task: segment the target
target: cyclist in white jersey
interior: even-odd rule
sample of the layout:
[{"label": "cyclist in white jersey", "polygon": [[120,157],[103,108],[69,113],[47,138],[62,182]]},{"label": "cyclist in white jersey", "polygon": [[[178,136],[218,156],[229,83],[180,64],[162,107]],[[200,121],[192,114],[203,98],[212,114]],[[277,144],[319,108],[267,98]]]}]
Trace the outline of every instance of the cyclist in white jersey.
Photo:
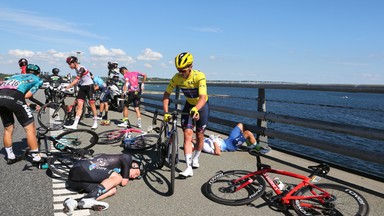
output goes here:
[{"label": "cyclist in white jersey", "polygon": [[94,93],[94,83],[91,77],[90,73],[85,67],[80,65],[76,56],[70,56],[65,60],[71,69],[75,69],[77,76],[71,84],[67,86],[65,90],[67,90],[77,84],[79,85],[79,91],[77,97],[77,108],[75,120],[73,124],[68,126],[63,126],[69,129],[77,129],[78,124],[83,110],[83,106],[86,99],[88,98],[93,113],[94,123],[91,129],[95,129],[98,127]]}]

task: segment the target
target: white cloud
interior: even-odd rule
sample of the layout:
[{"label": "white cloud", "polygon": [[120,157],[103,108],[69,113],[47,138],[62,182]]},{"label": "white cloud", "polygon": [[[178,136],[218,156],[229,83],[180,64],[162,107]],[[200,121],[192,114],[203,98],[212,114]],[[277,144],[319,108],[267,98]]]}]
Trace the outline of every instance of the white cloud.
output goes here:
[{"label": "white cloud", "polygon": [[35,55],[35,52],[29,50],[25,50],[16,49],[12,50],[9,50],[8,53],[13,56],[20,57],[25,57],[23,58],[31,57]]},{"label": "white cloud", "polygon": [[[15,32],[16,31],[23,32],[29,34],[26,29],[38,29],[46,31],[64,32],[81,36],[100,39],[104,39],[105,38],[95,34],[84,30],[84,28],[79,27],[77,23],[68,23],[67,21],[59,19],[52,17],[44,16],[37,13],[33,13],[28,10],[20,10],[5,8],[0,8],[0,20],[2,23],[2,28],[7,30]],[[22,26],[16,29],[15,28],[16,25]]]},{"label": "white cloud", "polygon": [[123,50],[119,49],[113,49],[113,48],[109,50],[102,45],[98,45],[100,46],[91,46],[89,49],[91,55],[100,56],[114,56],[125,55],[125,52]]},{"label": "white cloud", "polygon": [[152,65],[148,63],[146,63],[145,62],[144,67],[148,68],[152,68]]},{"label": "white cloud", "polygon": [[136,58],[139,60],[158,60],[162,58],[163,57],[161,53],[157,52],[154,51],[149,48],[146,48],[146,49],[142,51],[142,53]]},{"label": "white cloud", "polygon": [[216,57],[212,55],[208,57],[211,59],[215,59]]}]

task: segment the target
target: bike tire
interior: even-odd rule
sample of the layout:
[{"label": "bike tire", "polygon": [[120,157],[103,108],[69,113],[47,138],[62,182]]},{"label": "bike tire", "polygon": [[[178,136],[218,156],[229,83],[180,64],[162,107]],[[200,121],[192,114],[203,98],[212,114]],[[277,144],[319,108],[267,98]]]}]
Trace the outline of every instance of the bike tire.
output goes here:
[{"label": "bike tire", "polygon": [[109,131],[105,131],[98,134],[99,137],[98,144],[112,144],[117,143],[122,141],[124,135],[125,134],[120,131],[122,130],[107,130]]},{"label": "bike tire", "polygon": [[125,148],[128,150],[144,150],[152,148],[156,145],[160,136],[157,134],[141,134],[143,135],[138,135],[134,137],[132,141],[131,140],[129,145],[125,145]]},{"label": "bike tire", "polygon": [[174,192],[175,187],[176,169],[176,152],[177,132],[175,131],[173,131],[170,137],[170,141],[169,146],[171,149],[170,160],[170,164],[169,162],[170,168],[171,176],[169,193],[171,196]]},{"label": "bike tire", "polygon": [[67,179],[69,174],[70,170],[77,161],[79,161],[79,159],[70,154],[64,153],[58,153],[53,156],[48,158],[47,161],[48,165],[48,169],[50,169],[53,174],[59,177]]},{"label": "bike tire", "polygon": [[233,184],[232,181],[236,179],[240,178],[250,173],[250,171],[240,170],[231,170],[233,171],[220,172],[216,173],[216,175],[209,179],[203,186],[203,192],[206,197],[215,202],[220,204],[232,206],[236,206],[248,204],[257,199],[263,195],[266,188],[266,182],[262,177],[258,175],[249,177],[253,179],[253,183],[252,183],[237,191],[235,191],[236,187],[242,183],[249,180],[249,178],[245,179],[238,184]]},{"label": "bike tire", "polygon": [[157,149],[157,155],[158,159],[157,166],[158,169],[162,169],[162,168],[165,164],[166,159],[165,161],[165,159],[167,154],[167,148],[165,143],[163,142],[162,142],[157,145],[159,145]]},{"label": "bike tire", "polygon": [[62,133],[55,137],[55,141],[64,145],[68,146],[72,148],[79,149],[79,148],[88,149],[94,146],[98,141],[98,137],[97,133],[91,130],[85,129],[75,129],[77,130],[72,130],[66,131]]},{"label": "bike tire", "polygon": [[59,103],[54,102],[50,102],[42,106],[39,111],[37,116],[38,122],[40,126],[51,131],[59,130],[63,128],[64,124],[66,123],[67,115],[68,115],[67,111],[63,105]]},{"label": "bike tire", "polygon": [[[331,194],[331,199],[327,199],[326,206],[319,202],[319,198],[315,198],[311,199],[307,197],[304,199],[300,199],[292,200],[291,204],[295,212],[299,215],[307,216],[314,215],[359,215],[363,216],[369,214],[369,207],[368,203],[365,198],[358,193],[354,190],[340,185],[330,184],[325,183],[323,184],[315,184],[315,186],[320,188]],[[294,193],[294,196],[313,196],[313,191],[317,194],[323,193],[316,188],[309,185]],[[304,207],[303,204],[313,206]]]}]

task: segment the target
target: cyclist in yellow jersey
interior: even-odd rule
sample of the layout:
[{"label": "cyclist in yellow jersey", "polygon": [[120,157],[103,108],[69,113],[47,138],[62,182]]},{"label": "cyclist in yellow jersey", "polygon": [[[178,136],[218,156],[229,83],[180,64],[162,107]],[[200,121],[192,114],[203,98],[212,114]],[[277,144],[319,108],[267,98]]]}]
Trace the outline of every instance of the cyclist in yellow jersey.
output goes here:
[{"label": "cyclist in yellow jersey", "polygon": [[[178,86],[180,88],[187,100],[185,104],[182,112],[187,114],[182,114],[181,118],[181,122],[184,133],[184,150],[186,165],[187,166],[186,170],[180,173],[180,176],[187,177],[193,176],[193,168],[198,168],[199,164],[198,160],[204,145],[204,133],[208,123],[209,111],[209,107],[206,80],[205,74],[197,70],[192,69],[193,65],[193,55],[187,52],[184,52],[176,56],[175,61],[175,65],[178,71],[172,78],[163,95],[163,100],[164,120],[169,121],[171,116],[168,112],[169,98],[174,88]],[[193,128],[196,126],[196,142],[195,151],[192,153],[192,146]],[[197,125],[192,124],[194,119],[196,124]]]}]

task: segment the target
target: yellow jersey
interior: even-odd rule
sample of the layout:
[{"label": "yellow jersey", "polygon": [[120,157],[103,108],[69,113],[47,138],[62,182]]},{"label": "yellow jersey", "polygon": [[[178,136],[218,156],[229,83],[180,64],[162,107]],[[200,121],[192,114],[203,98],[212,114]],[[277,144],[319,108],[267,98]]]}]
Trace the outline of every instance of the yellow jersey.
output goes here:
[{"label": "yellow jersey", "polygon": [[204,73],[197,70],[192,70],[189,75],[188,78],[184,78],[178,73],[175,74],[170,81],[166,89],[166,92],[170,94],[172,93],[173,89],[177,86],[180,88],[186,98],[187,102],[191,104],[192,105],[196,105],[199,99],[199,95],[206,95],[206,102],[208,99],[206,80]]}]

